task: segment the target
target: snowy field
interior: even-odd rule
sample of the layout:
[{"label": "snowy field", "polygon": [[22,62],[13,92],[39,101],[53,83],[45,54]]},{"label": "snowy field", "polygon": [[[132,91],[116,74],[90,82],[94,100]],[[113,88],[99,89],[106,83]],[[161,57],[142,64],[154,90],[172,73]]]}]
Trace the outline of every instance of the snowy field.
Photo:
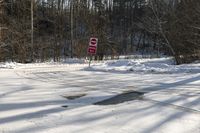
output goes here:
[{"label": "snowy field", "polygon": [[[127,60],[109,61],[92,63],[91,68],[88,68],[88,64],[83,61],[73,60],[60,63],[23,64],[13,63],[0,63],[0,133],[200,133],[200,63],[185,65],[175,66],[170,58],[163,58],[159,59],[149,59]],[[106,105],[93,104],[123,94],[129,94],[129,92],[141,92],[143,95],[137,98],[123,102],[123,99],[118,98],[122,102]]]}]

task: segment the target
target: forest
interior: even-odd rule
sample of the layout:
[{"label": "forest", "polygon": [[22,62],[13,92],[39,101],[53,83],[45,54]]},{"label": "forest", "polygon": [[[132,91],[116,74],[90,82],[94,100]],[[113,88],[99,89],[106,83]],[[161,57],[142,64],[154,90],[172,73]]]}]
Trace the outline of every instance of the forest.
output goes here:
[{"label": "forest", "polygon": [[200,59],[200,0],[0,0],[0,61],[12,61],[26,63],[38,61],[42,62],[49,59],[53,59],[55,61],[65,58],[83,58],[87,56],[87,50],[90,37],[98,37],[98,51],[95,59],[102,59],[107,56],[115,57],[120,55],[145,54],[160,56],[162,55],[173,56],[177,64],[188,63]]}]

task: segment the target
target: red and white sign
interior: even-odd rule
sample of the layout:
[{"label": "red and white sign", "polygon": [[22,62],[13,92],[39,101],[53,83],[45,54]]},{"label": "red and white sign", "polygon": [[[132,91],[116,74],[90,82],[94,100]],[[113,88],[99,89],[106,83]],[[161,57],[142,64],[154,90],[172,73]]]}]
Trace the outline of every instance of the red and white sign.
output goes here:
[{"label": "red and white sign", "polygon": [[88,54],[96,54],[97,50],[97,48],[98,38],[90,38],[90,40],[88,50]]}]

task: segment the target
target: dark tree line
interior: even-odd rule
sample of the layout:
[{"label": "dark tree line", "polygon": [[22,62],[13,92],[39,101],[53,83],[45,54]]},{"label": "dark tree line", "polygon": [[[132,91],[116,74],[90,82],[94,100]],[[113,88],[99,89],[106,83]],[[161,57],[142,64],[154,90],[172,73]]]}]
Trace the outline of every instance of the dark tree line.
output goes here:
[{"label": "dark tree line", "polygon": [[200,58],[200,0],[0,0],[0,60],[2,61],[11,60],[19,62],[32,62],[38,60],[43,61],[52,58],[56,61],[66,57],[83,57],[87,56],[87,50],[89,38],[94,36],[99,38],[98,53],[97,58],[101,59],[105,56],[114,56],[122,54],[132,54],[136,53],[145,54],[155,54],[159,55],[160,53],[174,56],[178,64],[191,62]]}]

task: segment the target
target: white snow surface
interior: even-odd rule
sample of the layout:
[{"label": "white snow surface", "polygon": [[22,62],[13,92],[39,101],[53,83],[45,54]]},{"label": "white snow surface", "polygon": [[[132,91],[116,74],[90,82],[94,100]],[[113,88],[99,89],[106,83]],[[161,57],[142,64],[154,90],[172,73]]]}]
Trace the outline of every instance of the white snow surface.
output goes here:
[{"label": "white snow surface", "polygon": [[[20,64],[16,63],[0,63],[0,133],[200,133],[200,63],[188,64],[184,64],[179,66],[175,66],[170,58],[162,58],[160,59],[148,59],[128,60],[108,61],[96,63],[93,62],[91,68],[88,68],[88,64],[84,63],[85,61],[58,63],[49,62],[49,63]],[[137,91],[145,93],[143,98],[112,105],[95,105],[96,102],[104,100],[129,91]],[[75,99],[67,99],[64,97],[76,96],[82,96]]]}]

